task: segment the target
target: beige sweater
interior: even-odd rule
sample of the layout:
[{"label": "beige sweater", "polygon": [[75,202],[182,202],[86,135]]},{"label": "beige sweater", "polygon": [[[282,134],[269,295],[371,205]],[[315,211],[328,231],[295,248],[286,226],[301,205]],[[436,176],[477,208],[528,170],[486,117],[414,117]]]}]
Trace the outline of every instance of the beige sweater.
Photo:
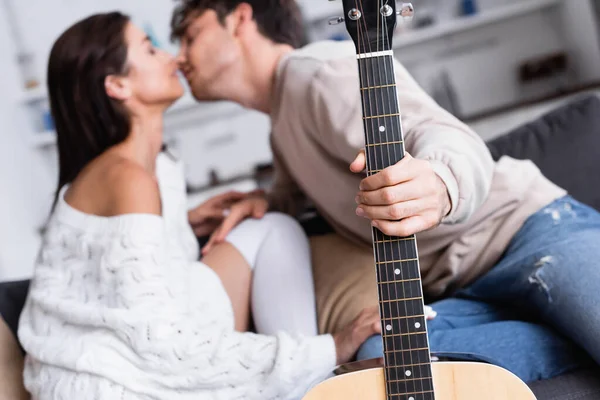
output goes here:
[{"label": "beige sweater", "polygon": [[[467,284],[488,270],[496,263],[514,235],[528,217],[555,199],[564,195],[565,191],[547,180],[533,163],[504,157],[495,163],[483,140],[465,125],[436,104],[418,85],[400,63],[395,63],[395,74],[406,149],[413,157],[430,161],[435,171],[446,184],[452,204],[451,212],[438,227],[417,235],[424,290],[431,296],[438,296]],[[355,198],[362,176],[351,173],[348,166],[364,144],[364,135],[357,63],[353,44],[349,42],[320,42],[290,53],[283,58],[278,67],[274,106],[272,113],[272,145],[275,161],[276,178],[270,198],[272,207],[291,214],[298,212],[307,198],[341,235],[371,245],[371,231],[369,221],[357,216]]]}]

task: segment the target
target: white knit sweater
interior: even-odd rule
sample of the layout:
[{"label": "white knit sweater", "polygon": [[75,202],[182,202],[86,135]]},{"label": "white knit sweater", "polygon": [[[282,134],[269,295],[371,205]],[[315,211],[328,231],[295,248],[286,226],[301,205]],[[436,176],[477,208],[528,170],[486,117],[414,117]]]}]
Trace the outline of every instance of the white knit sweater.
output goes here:
[{"label": "white knit sweater", "polygon": [[164,216],[133,214],[107,218],[85,214],[69,206],[61,196],[48,228],[37,262],[28,299],[20,321],[19,337],[28,355],[24,376],[26,386],[35,399],[108,399],[112,400],[185,399],[262,399],[295,399],[331,372],[335,364],[335,347],[331,336],[297,337],[282,333],[274,337],[235,332],[231,304],[217,275],[205,265],[196,261],[198,254],[197,244],[187,223],[183,175],[179,167],[161,158],[158,167]]}]

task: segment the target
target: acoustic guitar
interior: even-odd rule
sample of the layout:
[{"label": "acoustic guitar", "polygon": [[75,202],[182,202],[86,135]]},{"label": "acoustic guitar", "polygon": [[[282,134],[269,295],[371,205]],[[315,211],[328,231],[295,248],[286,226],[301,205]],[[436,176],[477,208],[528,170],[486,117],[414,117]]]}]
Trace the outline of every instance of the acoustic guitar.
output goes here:
[{"label": "acoustic guitar", "polygon": [[[384,352],[381,367],[338,375],[317,385],[305,396],[303,400],[536,400],[534,395],[526,385],[513,374],[504,369],[490,364],[466,362],[432,362],[428,340],[416,237],[390,237],[373,227],[372,234]],[[398,11],[394,0],[343,0],[344,17],[337,17],[334,22],[344,22],[356,48],[360,85],[359,92],[362,98],[362,113],[366,147],[367,175],[375,174],[401,160],[405,153],[394,70],[392,38],[398,16],[411,17],[414,11],[410,3],[403,4]]]}]

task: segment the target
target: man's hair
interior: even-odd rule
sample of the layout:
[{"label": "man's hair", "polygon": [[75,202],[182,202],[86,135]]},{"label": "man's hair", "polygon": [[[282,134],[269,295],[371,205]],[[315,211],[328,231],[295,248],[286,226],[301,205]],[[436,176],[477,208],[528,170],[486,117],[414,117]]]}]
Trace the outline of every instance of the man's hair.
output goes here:
[{"label": "man's hair", "polygon": [[296,0],[179,0],[171,20],[171,39],[175,41],[180,40],[193,20],[207,10],[214,10],[220,22],[224,25],[226,16],[235,10],[237,6],[243,3],[249,4],[253,10],[253,16],[262,35],[279,44],[288,44],[295,48],[301,47],[307,43],[301,13]]}]

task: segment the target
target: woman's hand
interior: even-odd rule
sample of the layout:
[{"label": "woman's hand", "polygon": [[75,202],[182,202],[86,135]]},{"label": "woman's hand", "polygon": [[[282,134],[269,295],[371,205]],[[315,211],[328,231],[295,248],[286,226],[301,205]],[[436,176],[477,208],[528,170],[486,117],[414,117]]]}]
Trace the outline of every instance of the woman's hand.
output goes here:
[{"label": "woman's hand", "polygon": [[216,245],[223,242],[229,233],[241,222],[245,219],[250,217],[259,219],[263,217],[267,211],[269,206],[264,192],[259,190],[250,193],[243,199],[232,205],[227,215],[223,220],[220,225],[212,234],[209,240],[201,251],[204,256]]},{"label": "woman's hand", "polygon": [[335,343],[337,356],[337,365],[349,362],[357,352],[359,348],[367,339],[373,335],[381,333],[381,321],[379,312],[379,308],[375,306],[363,310],[354,321],[341,331],[333,335]]}]

